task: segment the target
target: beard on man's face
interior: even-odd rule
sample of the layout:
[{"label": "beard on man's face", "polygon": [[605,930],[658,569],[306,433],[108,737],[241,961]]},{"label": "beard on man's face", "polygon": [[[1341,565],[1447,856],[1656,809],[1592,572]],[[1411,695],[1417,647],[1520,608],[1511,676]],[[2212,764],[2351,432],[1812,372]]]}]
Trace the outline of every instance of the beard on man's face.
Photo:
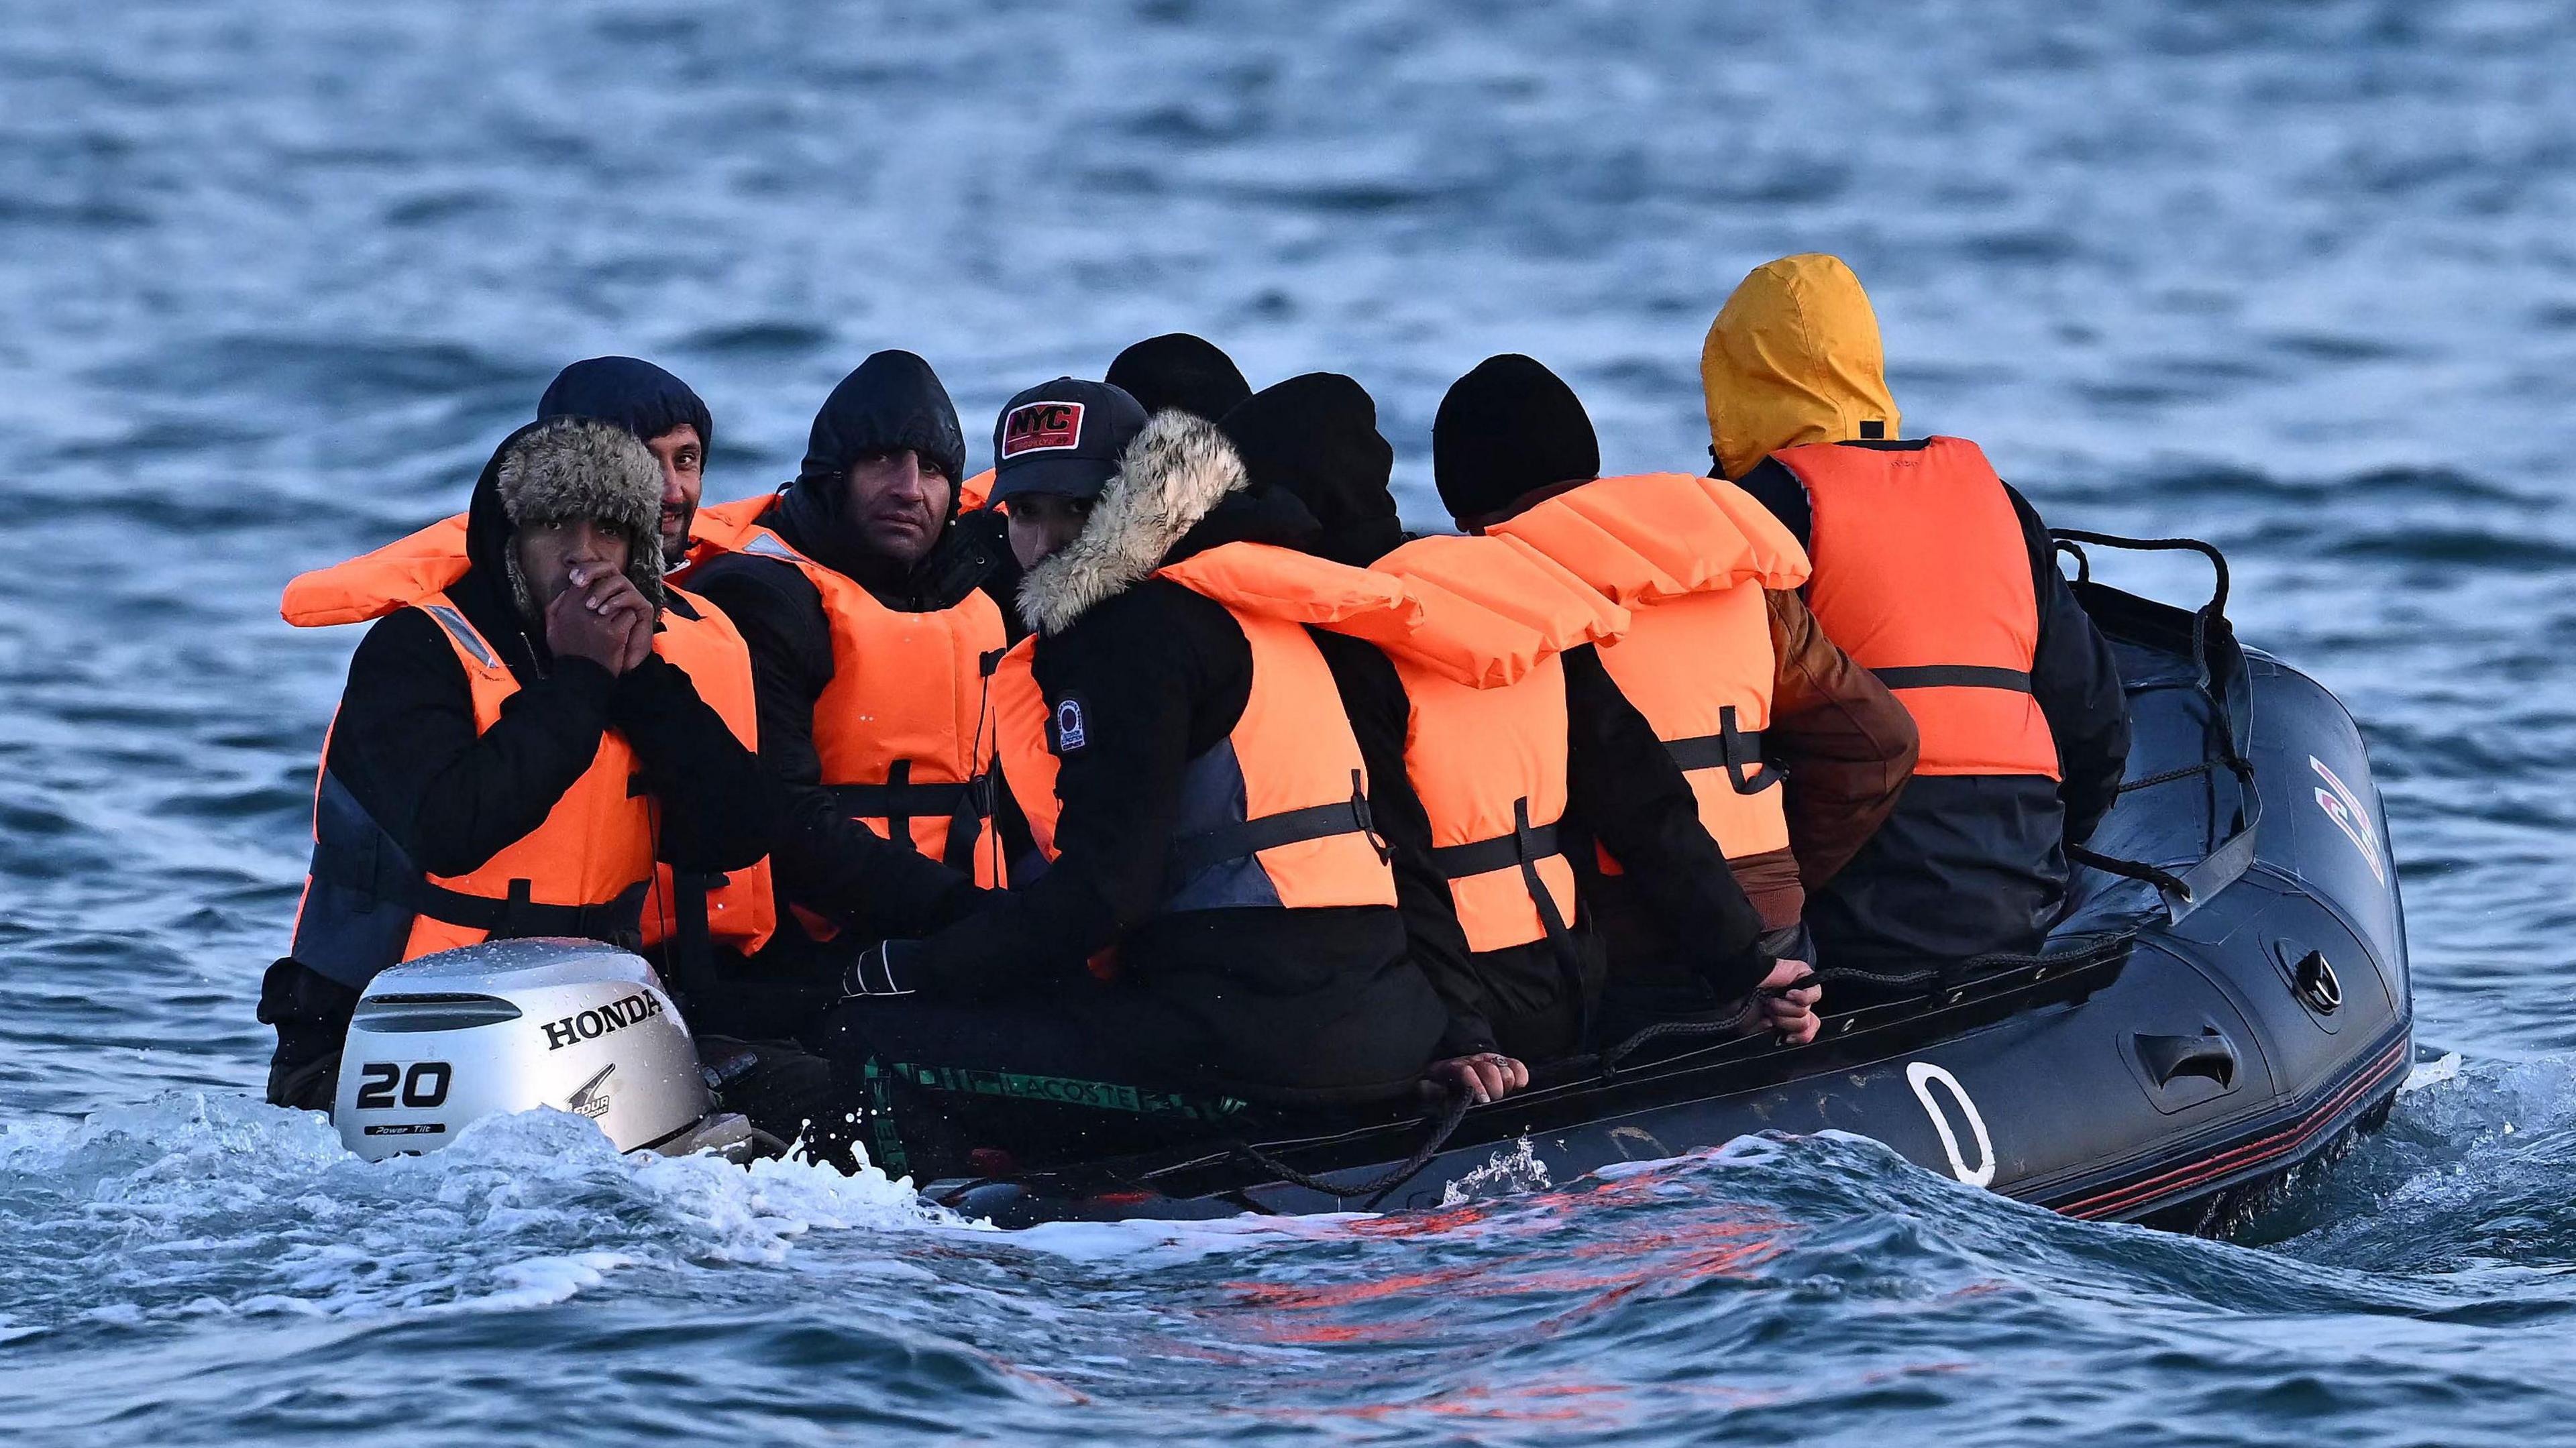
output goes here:
[{"label": "beard on man's face", "polygon": [[658,540],[666,572],[684,562],[688,552],[695,507],[691,505],[675,510],[665,506],[658,519]]}]

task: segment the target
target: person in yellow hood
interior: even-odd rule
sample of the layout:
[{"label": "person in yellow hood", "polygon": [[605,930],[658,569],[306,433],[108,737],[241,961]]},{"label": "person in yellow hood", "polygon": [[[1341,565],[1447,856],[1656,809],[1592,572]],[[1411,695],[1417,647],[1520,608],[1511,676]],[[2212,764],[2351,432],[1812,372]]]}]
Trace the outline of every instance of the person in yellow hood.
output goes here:
[{"label": "person in yellow hood", "polygon": [[1807,602],[1826,634],[1889,687],[1914,717],[1921,741],[1913,778],[1880,831],[1808,905],[1808,922],[1829,965],[1908,965],[2039,949],[2066,893],[2068,847],[2082,844],[2115,800],[2129,737],[2124,696],[2109,646],[2055,568],[2050,536],[2030,502],[1999,479],[1976,443],[1942,435],[1901,441],[1874,309],[1851,269],[1836,257],[1806,253],[1756,267],[1723,306],[1705,338],[1702,369],[1716,475],[1737,482],[1793,531],[1810,556]]}]

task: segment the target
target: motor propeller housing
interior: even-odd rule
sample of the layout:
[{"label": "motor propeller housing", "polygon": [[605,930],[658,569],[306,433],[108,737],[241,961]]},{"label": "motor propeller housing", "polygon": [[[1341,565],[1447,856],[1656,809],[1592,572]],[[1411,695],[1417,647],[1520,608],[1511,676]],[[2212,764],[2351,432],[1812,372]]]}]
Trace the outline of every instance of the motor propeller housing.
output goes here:
[{"label": "motor propeller housing", "polygon": [[346,1146],[368,1160],[438,1149],[480,1117],[548,1106],[592,1119],[621,1151],[695,1143],[714,1104],[690,1032],[650,965],[633,954],[594,942],[568,939],[526,939],[485,943],[425,956],[379,973],[356,1007],[342,1055],[334,1117]]}]

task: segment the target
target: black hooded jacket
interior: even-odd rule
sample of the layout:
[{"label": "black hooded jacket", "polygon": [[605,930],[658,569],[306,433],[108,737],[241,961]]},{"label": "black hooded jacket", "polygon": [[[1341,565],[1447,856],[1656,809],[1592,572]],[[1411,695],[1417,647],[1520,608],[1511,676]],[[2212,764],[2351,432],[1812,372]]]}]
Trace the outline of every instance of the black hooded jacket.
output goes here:
[{"label": "black hooded jacket", "polygon": [[495,483],[503,444],[475,484],[468,521],[468,572],[447,593],[499,653],[521,685],[490,729],[477,733],[468,683],[444,631],[419,609],[401,609],[373,624],[355,652],[330,741],[328,767],[423,870],[442,876],[470,872],[542,824],[566,789],[589,768],[604,730],[615,729],[632,745],[661,809],[657,857],[683,871],[717,873],[747,867],[767,853],[778,824],[777,796],[747,752],[681,670],[655,654],[620,677],[585,659],[553,659],[540,632],[522,622],[502,564],[513,534]]},{"label": "black hooded jacket", "polygon": [[[780,560],[734,552],[713,558],[687,575],[685,585],[720,606],[744,636],[751,652],[763,766],[785,788],[788,822],[772,862],[784,923],[791,901],[850,927],[856,944],[928,932],[970,908],[980,893],[960,874],[855,822],[824,786],[813,724],[814,705],[835,674],[830,628],[819,591],[799,568]],[[952,607],[976,586],[946,575],[947,538],[914,570],[891,569],[843,515],[848,469],[865,456],[910,448],[941,469],[963,469],[964,443],[946,393],[925,362],[909,353],[881,351],[836,386],[814,421],[801,473],[760,518],[801,553],[853,578],[890,609],[924,613]],[[786,923],[760,965],[768,973],[828,974],[803,933]]]},{"label": "black hooded jacket", "polygon": [[[1569,732],[1567,824],[1578,842],[1569,853],[1587,863],[1596,838],[1629,865],[1625,884],[1640,909],[1696,955],[1673,965],[1704,980],[1727,1001],[1749,995],[1773,964],[1754,944],[1762,932],[1758,916],[1700,821],[1695,795],[1646,720],[1614,682],[1588,644],[1563,654]],[[1572,1050],[1587,1003],[1604,985],[1605,953],[1587,918],[1577,917],[1572,942],[1584,998],[1566,990],[1566,969],[1548,940],[1478,954],[1469,952],[1447,883],[1430,863],[1430,825],[1408,788],[1386,805],[1371,799],[1398,866],[1399,896],[1414,955],[1453,1010],[1449,1052],[1494,1049],[1544,1056]],[[1376,429],[1374,403],[1355,381],[1333,374],[1310,374],[1264,389],[1223,420],[1254,480],[1290,491],[1307,505],[1319,524],[1308,552],[1363,568],[1406,542],[1390,487],[1392,450]],[[1355,727],[1402,768],[1412,708],[1398,672],[1373,645],[1339,636],[1328,636],[1327,652]]]},{"label": "black hooded jacket", "polygon": [[[1125,987],[1154,993],[1158,1012],[1191,1022],[1200,1039],[1186,1044],[1211,1076],[1293,1088],[1383,1087],[1415,1077],[1448,1032],[1448,1011],[1409,955],[1400,911],[1386,907],[1209,909],[1158,915],[1184,764],[1228,739],[1251,696],[1253,655],[1240,627],[1223,606],[1167,579],[1146,578],[1044,639],[1034,658],[1035,679],[1050,703],[1079,697],[1087,714],[1087,744],[1059,765],[1058,858],[1036,882],[991,898],[982,911],[920,944],[917,974],[941,995],[991,1001],[1031,994],[1080,971],[1085,956],[1115,942]],[[1316,525],[1292,495],[1273,491],[1230,495],[1163,555],[1165,564],[1238,540],[1308,547]],[[1401,733],[1355,720],[1383,829],[1402,829]],[[1329,662],[1349,659],[1352,641],[1311,629]]]},{"label": "black hooded jacket", "polygon": [[[518,433],[495,451],[476,482],[468,514],[468,572],[446,591],[480,634],[498,650],[520,685],[490,729],[477,731],[470,686],[444,630],[420,609],[402,608],[373,623],[355,651],[327,747],[326,768],[418,867],[436,876],[468,873],[542,825],[567,789],[591,767],[604,730],[616,729],[635,750],[647,787],[658,802],[656,856],[682,873],[716,874],[747,867],[768,853],[783,818],[778,793],[684,672],[656,654],[621,676],[585,659],[555,659],[518,613],[504,567],[513,532],[498,494],[498,464]],[[258,1018],[279,1028],[269,1098],[280,1104],[327,1109],[338,1051],[358,997],[356,988],[290,958],[276,962],[264,980]]]},{"label": "black hooded jacket", "polygon": [[[2039,776],[1921,776],[1913,777],[1886,822],[1844,869],[1809,901],[1808,918],[1828,963],[1905,964],[2038,949],[2064,895],[2069,871],[2064,848],[2086,841],[2116,798],[2130,741],[2126,700],[2110,647],[2059,572],[2048,531],[2025,496],[2005,485],[2024,535],[2040,617],[2030,685],[2057,745],[2063,782]],[[1812,511],[1804,487],[1787,466],[1766,457],[1739,484],[1761,501],[1806,545],[1811,541]],[[1922,440],[1839,443],[1882,450],[1921,448]]]}]

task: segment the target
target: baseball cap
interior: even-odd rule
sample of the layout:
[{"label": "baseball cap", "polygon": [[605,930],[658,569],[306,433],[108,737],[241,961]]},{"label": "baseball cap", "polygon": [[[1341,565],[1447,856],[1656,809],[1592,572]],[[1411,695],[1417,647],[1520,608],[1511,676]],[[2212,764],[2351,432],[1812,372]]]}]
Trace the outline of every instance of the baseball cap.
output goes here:
[{"label": "baseball cap", "polygon": [[995,481],[990,499],[998,502],[1023,493],[1046,493],[1096,499],[1117,474],[1125,449],[1147,424],[1146,412],[1126,391],[1108,384],[1063,377],[1017,393],[1002,410],[994,431]]}]

